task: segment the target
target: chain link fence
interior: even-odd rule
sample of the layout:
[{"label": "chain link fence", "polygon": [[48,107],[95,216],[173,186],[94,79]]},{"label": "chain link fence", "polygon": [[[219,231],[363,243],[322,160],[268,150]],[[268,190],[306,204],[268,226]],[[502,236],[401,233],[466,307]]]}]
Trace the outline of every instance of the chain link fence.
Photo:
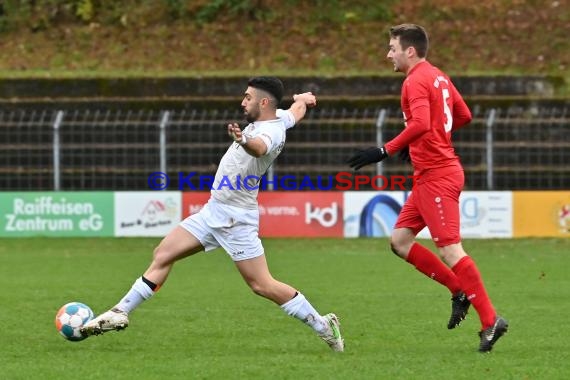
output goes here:
[{"label": "chain link fence", "polygon": [[[148,178],[151,173],[159,171],[168,174],[171,179],[168,190],[191,190],[181,185],[192,183],[199,187],[198,176],[213,175],[221,157],[230,143],[226,130],[226,123],[243,119],[239,111],[197,109],[180,111],[80,110],[55,111],[51,110],[17,110],[0,113],[0,186],[5,191],[149,190]],[[566,107],[528,107],[484,108],[476,105],[472,108],[474,119],[471,124],[455,132],[453,138],[457,154],[461,157],[466,173],[466,188],[470,190],[535,190],[570,189],[570,116]],[[286,148],[268,173],[273,177],[291,176],[294,180],[328,178],[349,168],[343,161],[357,149],[380,144],[393,138],[403,127],[400,108],[383,108],[353,109],[320,107],[310,111],[302,122],[288,133]],[[409,165],[393,157],[378,165],[362,168],[362,175],[412,175]],[[179,180],[179,175],[185,176],[185,182]],[[372,189],[368,184],[360,189]]]}]

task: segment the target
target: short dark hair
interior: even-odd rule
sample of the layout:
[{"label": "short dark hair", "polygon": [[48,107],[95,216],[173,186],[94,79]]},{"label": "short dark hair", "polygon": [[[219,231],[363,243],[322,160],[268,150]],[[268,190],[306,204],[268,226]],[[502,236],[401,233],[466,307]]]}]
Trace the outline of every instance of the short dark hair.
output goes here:
[{"label": "short dark hair", "polygon": [[414,47],[419,58],[423,58],[427,56],[429,45],[429,41],[427,33],[423,27],[413,24],[401,24],[390,28],[390,37],[395,38],[399,37],[400,44],[404,50],[410,46]]},{"label": "short dark hair", "polygon": [[281,101],[283,96],[284,90],[284,86],[281,80],[275,77],[263,76],[250,78],[247,85],[249,86],[266,92],[273,96],[275,100],[277,106]]}]

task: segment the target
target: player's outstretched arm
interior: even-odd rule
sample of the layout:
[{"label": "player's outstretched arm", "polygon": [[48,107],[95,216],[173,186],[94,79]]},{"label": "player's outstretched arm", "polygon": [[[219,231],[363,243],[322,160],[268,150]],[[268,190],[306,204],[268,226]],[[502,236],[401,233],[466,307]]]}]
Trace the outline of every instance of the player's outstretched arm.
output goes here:
[{"label": "player's outstretched arm", "polygon": [[317,102],[315,95],[310,92],[305,92],[307,93],[296,94],[292,97],[294,101],[289,110],[293,115],[295,119],[295,124],[302,120],[306,114],[307,108],[311,108],[316,106]]}]

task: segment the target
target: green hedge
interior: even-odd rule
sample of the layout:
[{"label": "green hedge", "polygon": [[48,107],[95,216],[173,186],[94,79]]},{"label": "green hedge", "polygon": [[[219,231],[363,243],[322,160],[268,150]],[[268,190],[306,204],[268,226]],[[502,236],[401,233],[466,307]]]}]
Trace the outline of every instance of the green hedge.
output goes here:
[{"label": "green hedge", "polygon": [[181,0],[127,0],[123,1],[109,0],[8,0],[0,2],[0,31],[16,30],[22,27],[27,27],[35,31],[48,29],[54,26],[64,24],[98,23],[105,25],[121,25],[127,22],[152,23],[166,23],[178,20],[190,20],[200,24],[211,23],[227,17],[241,17],[247,20],[269,20],[289,14],[288,10],[300,7],[309,10],[306,14],[307,19],[317,23],[322,22],[335,25],[349,23],[354,20],[387,21],[392,17],[391,7],[395,1],[391,0],[374,3],[362,0],[346,2],[341,0],[317,0],[310,2],[299,0]]}]

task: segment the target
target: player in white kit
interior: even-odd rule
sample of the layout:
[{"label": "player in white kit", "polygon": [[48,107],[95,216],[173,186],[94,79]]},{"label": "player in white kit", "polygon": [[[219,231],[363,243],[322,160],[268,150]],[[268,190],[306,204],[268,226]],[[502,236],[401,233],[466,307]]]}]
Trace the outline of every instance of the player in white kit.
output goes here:
[{"label": "player in white kit", "polygon": [[196,253],[222,247],[230,256],[245,281],[255,293],[276,303],[288,314],[302,321],[309,326],[336,352],[344,351],[344,342],[340,332],[340,324],[336,315],[332,313],[321,315],[298,290],[273,278],[268,268],[262,244],[258,236],[259,224],[259,215],[257,199],[259,180],[283,149],[286,137],[286,130],[292,127],[304,117],[308,107],[316,107],[316,97],[310,92],[294,95],[294,102],[288,110],[277,109],[284,92],[282,81],[274,77],[255,77],[250,79],[241,104],[246,119],[249,123],[242,131],[237,123],[229,123],[226,130],[233,141],[221,160],[212,187],[210,199],[201,211],[186,218],[163,239],[155,249],[151,264],[116,306],[86,324],[80,331],[85,335],[98,335],[108,331],[125,329],[129,323],[129,313],[157,292],[166,279],[175,262]]}]

